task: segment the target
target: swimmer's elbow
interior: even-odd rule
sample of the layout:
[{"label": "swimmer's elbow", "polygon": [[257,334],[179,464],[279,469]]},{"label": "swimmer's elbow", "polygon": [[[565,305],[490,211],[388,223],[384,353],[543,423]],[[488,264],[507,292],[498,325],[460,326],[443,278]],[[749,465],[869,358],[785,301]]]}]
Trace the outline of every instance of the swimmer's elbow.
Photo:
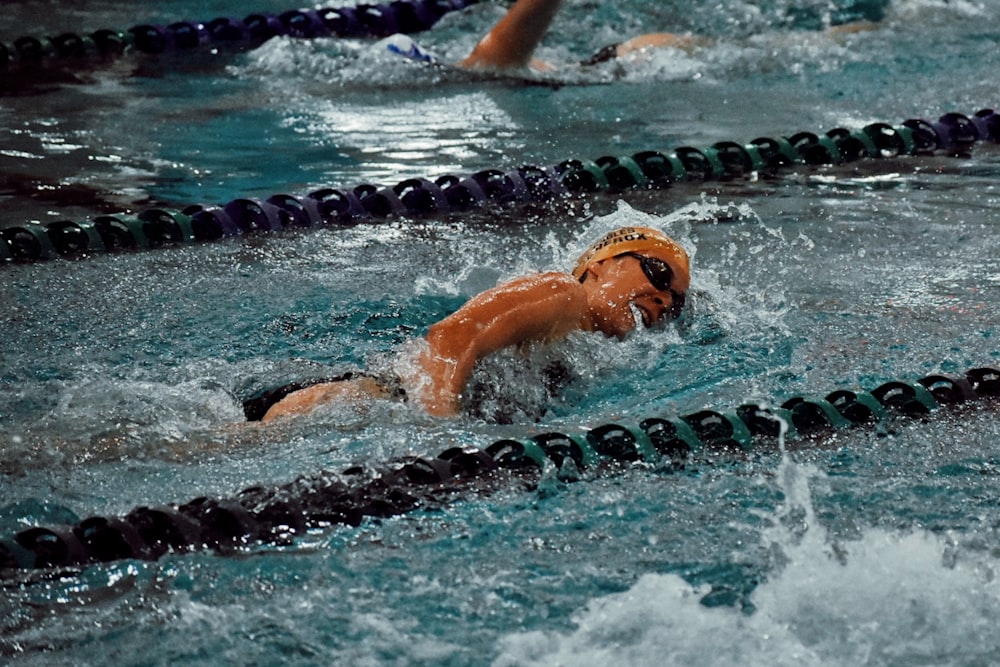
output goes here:
[{"label": "swimmer's elbow", "polygon": [[460,67],[470,69],[514,69],[524,67],[528,64],[530,58],[518,58],[500,44],[490,34],[482,39],[468,56],[456,64]]}]

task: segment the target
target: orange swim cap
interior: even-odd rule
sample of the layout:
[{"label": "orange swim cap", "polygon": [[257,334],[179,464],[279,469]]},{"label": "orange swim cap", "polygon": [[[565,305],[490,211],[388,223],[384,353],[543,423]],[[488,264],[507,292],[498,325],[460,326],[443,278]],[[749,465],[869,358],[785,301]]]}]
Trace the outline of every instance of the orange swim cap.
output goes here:
[{"label": "orange swim cap", "polygon": [[622,227],[603,236],[586,250],[581,256],[572,272],[573,277],[580,279],[591,264],[628,253],[635,253],[663,260],[670,266],[674,275],[671,287],[678,293],[686,293],[690,284],[690,265],[687,253],[679,244],[661,231],[646,227]]}]

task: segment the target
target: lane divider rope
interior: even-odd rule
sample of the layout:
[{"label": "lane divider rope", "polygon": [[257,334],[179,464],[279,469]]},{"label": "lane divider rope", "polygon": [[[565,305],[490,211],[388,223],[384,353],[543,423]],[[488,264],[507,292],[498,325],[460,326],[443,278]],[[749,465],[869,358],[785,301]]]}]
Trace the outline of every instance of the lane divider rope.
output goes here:
[{"label": "lane divider rope", "polygon": [[151,249],[211,241],[248,234],[275,233],[291,228],[332,227],[380,222],[392,217],[420,217],[528,202],[549,202],[601,193],[619,193],[634,189],[666,188],[679,181],[707,181],[746,178],[753,174],[773,174],[800,166],[837,165],[858,160],[934,154],[963,155],[977,142],[1000,142],[1000,114],[987,107],[969,116],[951,111],[937,120],[909,119],[897,125],[873,123],[858,129],[836,128],[820,134],[802,131],[786,137],[760,137],[747,142],[723,141],[704,148],[682,146],[669,153],[648,150],[622,157],[604,156],[592,161],[568,159],[547,167],[525,165],[512,170],[486,169],[470,174],[447,174],[434,178],[409,178],[389,187],[366,183],[350,188],[325,187],[303,195],[275,194],[266,198],[238,198],[221,205],[195,204],[179,208],[149,208],[134,214],[100,215],[84,221],[60,220],[47,223],[26,223],[0,229],[0,263],[41,261],[59,257],[79,258],[105,252]]},{"label": "lane divider rope", "polygon": [[252,485],[230,498],[199,497],[186,503],[137,507],[123,516],[92,516],[71,525],[37,526],[18,531],[11,539],[0,539],[0,574],[35,568],[65,568],[124,559],[155,560],[166,554],[209,548],[224,554],[268,544],[289,545],[307,530],[342,524],[358,527],[366,517],[390,517],[420,509],[441,507],[468,491],[480,494],[513,482],[532,487],[550,465],[565,482],[577,480],[581,471],[609,472],[636,464],[669,473],[728,454],[736,456],[777,441],[782,421],[787,427],[786,439],[813,442],[835,431],[860,427],[887,429],[899,418],[929,419],[973,404],[1000,401],[1000,369],[980,366],[960,375],[932,374],[915,381],[889,381],[870,391],[838,389],[822,397],[797,396],[774,407],[749,402],[729,411],[702,410],[688,415],[644,418],[637,425],[603,424],[577,434],[551,432],[520,439],[500,439],[482,448],[452,447],[432,456],[404,458],[379,465],[357,465],[341,471],[312,474],[278,486]]},{"label": "lane divider rope", "polygon": [[19,66],[36,67],[44,63],[65,66],[85,65],[91,57],[108,58],[132,52],[151,54],[192,51],[206,45],[252,48],[278,35],[307,39],[325,37],[357,38],[362,37],[383,37],[398,33],[412,34],[428,30],[446,14],[475,4],[480,0],[395,0],[385,4],[360,4],[355,7],[327,7],[315,9],[294,9],[277,14],[264,12],[250,14],[244,18],[219,17],[206,21],[178,21],[166,25],[142,24],[123,30],[101,29],[85,34],[69,32],[47,37],[23,36],[8,43],[0,42],[0,72]]}]

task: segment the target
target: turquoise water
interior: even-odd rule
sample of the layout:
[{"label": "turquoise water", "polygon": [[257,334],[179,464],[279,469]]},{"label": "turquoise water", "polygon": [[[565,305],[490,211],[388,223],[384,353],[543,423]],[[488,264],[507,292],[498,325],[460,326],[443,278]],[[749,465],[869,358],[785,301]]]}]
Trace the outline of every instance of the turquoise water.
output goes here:
[{"label": "turquoise water", "polygon": [[[809,395],[997,363],[998,148],[977,143],[968,155],[917,157],[790,170],[779,176],[586,198],[558,207],[525,206],[234,240],[158,251],[4,266],[0,353],[0,537],[35,522],[47,525],[287,481],[315,471],[556,430],[575,432],[599,424]],[[380,665],[683,664],[814,665],[993,664],[996,650],[999,430],[994,406],[982,406],[789,444],[786,456],[772,440],[750,454],[695,461],[682,471],[637,467],[566,483],[550,471],[537,486],[460,496],[444,508],[310,533],[293,543],[226,557],[206,552],[97,565],[79,571],[18,573],[0,580],[0,655],[14,664],[341,664]],[[850,2],[685,3],[626,0],[601,6],[569,0],[539,55],[564,67],[541,85],[475,78],[387,57],[368,40],[276,40],[251,51],[116,60],[0,94],[0,224],[85,218],[107,210],[205,202],[515,166],[777,135],[995,107],[997,7],[990,3],[903,0],[889,3],[879,30],[832,38],[813,28],[856,16]],[[408,341],[484,287],[528,271],[566,267],[597,233],[624,223],[654,224],[676,234],[695,255],[691,312],[684,325],[615,343],[580,335],[551,350],[490,360],[476,377],[502,400],[456,420],[432,420],[402,403],[334,408],[268,429],[238,427],[239,397],[260,386],[322,370],[403,365]],[[155,3],[8,3],[0,17],[0,41],[21,35],[247,13],[242,3]],[[648,61],[581,70],[571,64],[608,43],[654,28],[687,30],[713,38],[693,54],[662,53]],[[444,58],[463,56],[503,9],[487,2],[446,18],[418,41]],[[576,378],[558,402],[537,390],[545,363],[556,356]],[[260,2],[253,10],[288,10],[279,2]]]}]

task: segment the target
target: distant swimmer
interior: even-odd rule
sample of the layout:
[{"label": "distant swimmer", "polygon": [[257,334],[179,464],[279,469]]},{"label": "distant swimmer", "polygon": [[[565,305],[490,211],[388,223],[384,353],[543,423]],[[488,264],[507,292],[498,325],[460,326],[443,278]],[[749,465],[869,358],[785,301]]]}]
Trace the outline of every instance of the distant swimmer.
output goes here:
[{"label": "distant swimmer", "polygon": [[[518,0],[503,17],[478,43],[470,55],[452,65],[462,68],[480,70],[515,70],[528,68],[544,72],[553,71],[553,66],[533,57],[536,49],[546,34],[563,0]],[[690,50],[701,40],[691,35],[668,33],[649,33],[606,47],[579,64],[591,65],[654,48],[674,48]],[[422,62],[441,64],[438,58],[423,48],[407,35],[396,34],[383,41],[386,48],[397,55]]]},{"label": "distant swimmer", "polygon": [[530,343],[553,343],[575,331],[596,332],[621,340],[637,327],[637,317],[647,328],[674,320],[682,311],[690,284],[689,255],[677,242],[659,230],[646,227],[624,227],[604,235],[581,255],[571,273],[549,272],[517,278],[474,296],[454,313],[431,326],[421,345],[409,377],[389,378],[357,372],[311,384],[288,385],[243,404],[248,420],[268,421],[285,416],[305,414],[322,405],[333,402],[365,401],[377,398],[406,398],[433,416],[456,416],[462,410],[462,397],[477,362],[498,351]]},{"label": "distant swimmer", "polygon": [[[453,64],[462,68],[478,70],[518,70],[528,68],[543,72],[553,71],[554,67],[534,57],[535,51],[548,31],[564,0],[518,0],[478,43],[467,57]],[[655,50],[668,48],[689,51],[711,43],[712,39],[685,33],[653,32],[640,35],[605,47],[578,64],[585,66],[595,65],[621,58],[632,57]],[[394,35],[386,40],[386,47],[394,53],[416,60],[432,63],[441,63],[434,55],[423,49],[407,35]],[[861,19],[826,28],[829,34],[843,34],[875,29],[878,25],[872,19]],[[884,13],[881,2],[877,2],[860,16],[869,16],[880,19]]]},{"label": "distant swimmer", "polygon": [[[542,71],[552,70],[551,66],[534,58],[534,52],[548,30],[563,0],[518,0],[495,26],[480,40],[470,55],[457,64],[462,67],[472,69],[518,69],[528,67]],[[657,48],[670,48],[691,49],[696,45],[696,38],[690,35],[667,33],[650,33],[633,38],[618,44],[606,47],[582,63],[586,65],[594,64],[648,49]]]}]

